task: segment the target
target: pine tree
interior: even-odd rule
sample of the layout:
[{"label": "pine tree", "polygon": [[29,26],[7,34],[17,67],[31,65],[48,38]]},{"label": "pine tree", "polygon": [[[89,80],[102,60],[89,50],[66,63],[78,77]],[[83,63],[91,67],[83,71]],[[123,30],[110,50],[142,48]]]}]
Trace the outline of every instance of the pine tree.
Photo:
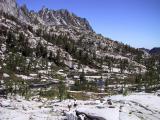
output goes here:
[{"label": "pine tree", "polygon": [[106,79],[105,82],[105,90],[107,91],[109,83],[109,79]]},{"label": "pine tree", "polygon": [[61,57],[61,53],[60,49],[55,52],[57,52],[54,62],[59,66],[61,63],[62,58]]},{"label": "pine tree", "polygon": [[60,101],[62,101],[63,100],[66,93],[66,88],[64,83],[63,80],[60,80],[58,85],[59,97]]},{"label": "pine tree", "polygon": [[12,52],[16,52],[16,43],[17,45],[16,41],[17,42],[15,34],[13,32],[9,31],[7,35],[6,44],[7,50],[10,51],[11,49]]},{"label": "pine tree", "polygon": [[140,90],[142,86],[142,76],[143,75],[140,74],[136,75],[135,82],[136,85],[137,83],[137,89]]},{"label": "pine tree", "polygon": [[85,90],[86,88],[87,83],[86,85],[87,81],[85,77],[84,69],[83,69],[81,74],[80,75],[79,79],[80,77],[80,86],[81,90]]}]

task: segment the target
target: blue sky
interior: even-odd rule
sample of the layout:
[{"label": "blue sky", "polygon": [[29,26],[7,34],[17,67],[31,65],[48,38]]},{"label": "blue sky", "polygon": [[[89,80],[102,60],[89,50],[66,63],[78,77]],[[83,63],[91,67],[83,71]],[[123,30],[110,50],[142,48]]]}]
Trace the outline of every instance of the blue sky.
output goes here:
[{"label": "blue sky", "polygon": [[17,1],[19,5],[26,4],[29,9],[37,11],[42,8],[42,6],[48,7],[48,8],[57,10],[58,9],[67,9],[72,12],[81,17],[85,17],[90,23],[93,28],[97,33],[101,33],[102,35],[121,42],[131,45],[131,46],[139,48],[139,47],[143,47],[151,49],[153,47],[160,47],[160,0],[17,0]]}]

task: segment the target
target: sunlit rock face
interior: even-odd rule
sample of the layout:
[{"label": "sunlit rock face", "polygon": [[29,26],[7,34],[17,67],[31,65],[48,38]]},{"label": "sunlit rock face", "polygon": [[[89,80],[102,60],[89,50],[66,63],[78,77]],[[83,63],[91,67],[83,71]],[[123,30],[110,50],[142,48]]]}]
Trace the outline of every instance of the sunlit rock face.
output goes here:
[{"label": "sunlit rock face", "polygon": [[0,0],[0,10],[4,11],[6,13],[16,16],[18,16],[18,12],[17,7],[16,0]]},{"label": "sunlit rock face", "polygon": [[20,6],[17,5],[16,0],[0,0],[0,10],[6,13],[14,16],[15,17],[20,18],[18,19],[26,23],[30,23],[31,21],[35,21],[32,19],[36,18],[37,19],[41,19],[41,22],[42,20],[44,24],[50,26],[48,25],[72,26],[80,28],[86,30],[93,31],[92,28],[87,20],[84,18],[79,17],[65,9],[55,10],[50,10],[47,8],[43,8],[38,12],[31,12],[27,9],[26,5]]},{"label": "sunlit rock face", "polygon": [[83,29],[90,30],[92,30],[91,26],[90,26],[88,21],[84,18],[81,18],[72,13],[71,13],[67,10],[65,9],[61,9],[56,11],[54,10],[50,10],[47,8],[43,8],[38,12],[38,16],[49,25],[71,25],[77,27],[83,27]]}]

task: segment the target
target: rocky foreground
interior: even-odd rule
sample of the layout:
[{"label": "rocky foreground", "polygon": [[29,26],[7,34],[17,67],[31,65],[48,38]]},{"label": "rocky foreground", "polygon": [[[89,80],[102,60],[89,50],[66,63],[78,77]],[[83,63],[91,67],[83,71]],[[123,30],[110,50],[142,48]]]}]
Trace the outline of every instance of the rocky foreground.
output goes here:
[{"label": "rocky foreground", "polygon": [[[98,120],[159,120],[160,118],[160,98],[158,95],[143,93],[135,93],[127,96],[117,95],[109,97],[106,97],[100,100],[89,100],[85,101],[79,100],[76,101],[77,106],[75,108],[73,105],[75,101],[73,100],[65,100],[61,102],[58,101],[60,100],[48,100],[44,99],[32,98],[32,100],[26,100],[19,96],[11,97],[7,99],[3,98],[0,98],[0,120],[62,120],[66,119],[71,120],[75,120],[79,118],[81,120],[88,118],[86,119],[92,119],[96,118]],[[72,104],[71,110],[69,112],[68,105]]]}]

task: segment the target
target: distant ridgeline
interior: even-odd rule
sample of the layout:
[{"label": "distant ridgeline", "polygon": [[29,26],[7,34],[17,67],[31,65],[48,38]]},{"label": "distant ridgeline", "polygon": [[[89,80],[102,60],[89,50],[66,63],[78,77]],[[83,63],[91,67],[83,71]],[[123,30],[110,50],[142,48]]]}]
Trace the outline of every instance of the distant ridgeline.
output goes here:
[{"label": "distant ridgeline", "polygon": [[160,47],[156,47],[152,49],[149,51],[150,54],[155,55],[160,55]]}]

